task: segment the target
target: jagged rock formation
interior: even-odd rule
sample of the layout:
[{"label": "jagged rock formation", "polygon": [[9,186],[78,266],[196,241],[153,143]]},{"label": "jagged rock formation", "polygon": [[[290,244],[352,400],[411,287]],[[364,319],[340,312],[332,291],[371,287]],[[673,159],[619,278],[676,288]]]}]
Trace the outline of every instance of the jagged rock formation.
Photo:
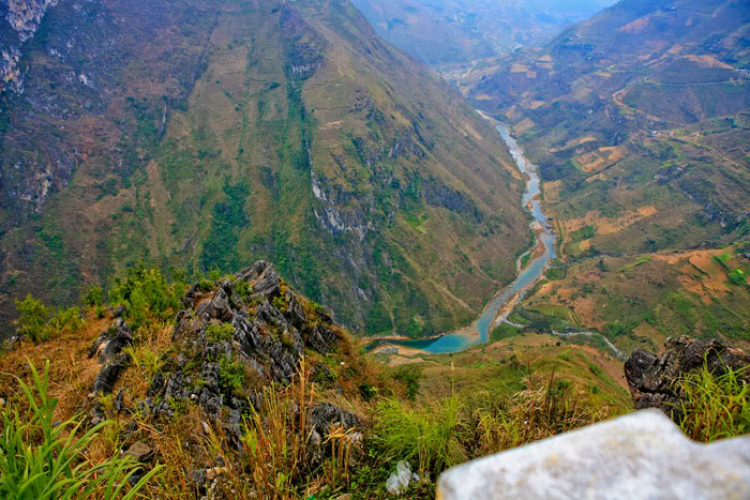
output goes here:
[{"label": "jagged rock formation", "polygon": [[564,499],[595,498],[648,498],[654,500],[685,498],[708,500],[719,498],[747,498],[750,494],[750,437],[743,437],[708,445],[699,444],[687,439],[677,426],[657,410],[647,410],[462,465],[449,470],[439,478],[437,500]]},{"label": "jagged rock formation", "polygon": [[[166,368],[154,376],[149,391],[149,397],[140,404],[142,408],[156,418],[173,416],[173,403],[182,399],[194,399],[212,420],[220,420],[223,416],[229,435],[238,440],[241,434],[240,425],[242,417],[248,413],[251,405],[257,406],[262,396],[259,392],[246,399],[229,380],[240,369],[247,387],[259,391],[270,381],[282,384],[288,384],[298,372],[300,360],[305,348],[325,355],[337,346],[342,334],[327,311],[317,305],[314,311],[306,312],[301,299],[283,282],[273,266],[260,260],[247,270],[237,274],[233,281],[224,278],[213,291],[202,291],[199,285],[193,286],[182,300],[186,308],[178,314],[173,334],[175,349],[166,360]],[[358,418],[330,404],[322,403],[310,408],[311,434],[320,447],[331,425],[337,423],[349,428],[358,426]]]},{"label": "jagged rock formation", "polygon": [[[678,424],[682,419],[681,407],[682,397],[681,390],[678,380],[686,374],[702,369],[705,363],[710,371],[716,375],[722,375],[727,369],[739,370],[750,365],[750,356],[740,350],[729,347],[714,339],[694,339],[683,335],[683,337],[669,339],[666,344],[666,350],[661,356],[639,349],[634,352],[625,364],[625,373],[636,409],[657,408],[673,418]],[[744,375],[750,382],[750,372],[745,371]]]},{"label": "jagged rock formation", "polygon": [[104,365],[95,381],[93,389],[94,393],[110,394],[122,371],[126,369],[131,360],[128,354],[122,352],[124,348],[134,343],[130,327],[119,317],[113,326],[108,330],[102,333],[90,349],[88,357],[92,358],[98,355],[100,360]]}]

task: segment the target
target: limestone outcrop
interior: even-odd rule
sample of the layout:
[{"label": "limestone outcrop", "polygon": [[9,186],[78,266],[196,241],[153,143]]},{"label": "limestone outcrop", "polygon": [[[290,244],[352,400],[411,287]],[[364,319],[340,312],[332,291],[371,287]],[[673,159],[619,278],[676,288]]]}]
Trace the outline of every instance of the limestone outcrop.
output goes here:
[{"label": "limestone outcrop", "polygon": [[[694,339],[685,336],[669,339],[666,344],[666,350],[661,356],[639,349],[634,352],[625,364],[625,373],[634,403],[635,409],[658,408],[679,423],[682,419],[682,393],[678,380],[686,374],[702,369],[705,362],[710,371],[716,375],[721,375],[728,369],[738,370],[750,365],[750,356],[738,349],[729,347],[714,339]],[[745,370],[745,375],[750,382],[750,371]]]},{"label": "limestone outcrop", "polygon": [[439,500],[563,499],[600,498],[608,499],[641,498],[660,500],[690,498],[695,500],[725,498],[750,498],[750,437],[742,437],[709,445],[699,444],[686,438],[677,426],[660,411],[652,409],[643,411],[496,455],[464,464],[445,472],[439,479],[437,496]]}]

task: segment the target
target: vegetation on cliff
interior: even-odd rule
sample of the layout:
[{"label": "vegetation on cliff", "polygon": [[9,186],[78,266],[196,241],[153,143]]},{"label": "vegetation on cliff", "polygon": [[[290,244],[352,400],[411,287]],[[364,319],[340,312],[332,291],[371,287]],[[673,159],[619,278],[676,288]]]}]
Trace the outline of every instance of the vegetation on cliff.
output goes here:
[{"label": "vegetation on cliff", "polygon": [[[400,460],[408,460],[422,479],[410,485],[406,497],[431,498],[438,473],[453,465],[571,430],[630,410],[629,399],[602,354],[588,347],[546,342],[540,335],[532,345],[523,337],[511,337],[453,356],[439,356],[389,369],[361,349],[348,333],[334,323],[327,309],[296,294],[268,263],[260,262],[239,274],[207,276],[192,286],[167,279],[156,269],[137,266],[121,276],[104,301],[100,290],[92,289],[82,297],[81,315],[72,327],[59,328],[40,304],[30,307],[20,324],[41,324],[47,335],[12,339],[2,353],[0,392],[4,422],[0,443],[1,492],[12,495],[27,466],[39,471],[33,486],[35,493],[61,487],[76,497],[118,498],[124,495],[167,498],[207,495],[213,498],[335,498],[347,492],[354,498],[386,498],[386,481]],[[746,386],[711,371],[685,377],[686,414],[697,437],[713,440],[745,429],[747,405],[721,406],[725,413],[707,420],[721,402],[741,400]]]}]

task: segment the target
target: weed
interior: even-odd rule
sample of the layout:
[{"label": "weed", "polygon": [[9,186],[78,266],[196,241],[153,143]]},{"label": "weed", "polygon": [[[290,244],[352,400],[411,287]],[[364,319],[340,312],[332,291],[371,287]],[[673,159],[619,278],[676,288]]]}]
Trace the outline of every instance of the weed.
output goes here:
[{"label": "weed", "polygon": [[230,323],[214,322],[206,328],[206,336],[208,341],[213,343],[227,341],[231,339],[235,332],[234,328]]},{"label": "weed", "polygon": [[102,498],[107,499],[122,498],[126,500],[132,499],[163,466],[156,466],[142,478],[125,494],[127,479],[135,473],[139,466],[129,457],[115,457],[97,465],[92,465],[83,459],[83,454],[87,448],[111,422],[99,423],[77,438],[82,423],[74,417],[62,423],[55,422],[54,416],[57,400],[49,396],[49,362],[46,366],[42,376],[30,362],[34,383],[33,388],[18,379],[30,409],[30,416],[22,417],[16,409],[5,408],[2,413],[3,427],[0,436],[0,495],[4,498],[27,499],[47,499],[51,498],[70,499]]},{"label": "weed", "polygon": [[747,379],[748,369],[736,370],[726,367],[722,375],[716,375],[709,370],[706,362],[702,369],[684,376],[680,382],[683,396],[681,429],[690,437],[695,440],[706,442],[742,435],[750,432],[750,385]]}]

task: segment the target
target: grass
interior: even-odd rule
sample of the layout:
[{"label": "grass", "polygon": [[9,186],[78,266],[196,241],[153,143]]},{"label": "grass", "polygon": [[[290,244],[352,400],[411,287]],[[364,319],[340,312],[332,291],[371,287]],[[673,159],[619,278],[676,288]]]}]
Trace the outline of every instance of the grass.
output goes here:
[{"label": "grass", "polygon": [[750,433],[750,385],[748,381],[749,367],[738,371],[725,366],[723,374],[718,375],[711,372],[706,363],[701,369],[689,374],[679,381],[683,396],[681,428],[688,436],[697,441],[708,442],[742,435]]},{"label": "grass", "polygon": [[[521,336],[508,324],[499,332],[502,341],[453,356],[434,356],[429,363],[406,365],[389,371],[377,365],[345,334],[336,350],[326,355],[307,351],[291,384],[276,384],[254,376],[239,357],[220,357],[222,394],[248,403],[239,435],[229,436],[222,422],[209,420],[194,400],[177,397],[169,401],[178,414],[175,418],[153,419],[147,412],[117,413],[113,395],[97,400],[109,420],[88,429],[82,412],[90,408],[84,400],[101,365],[85,356],[93,340],[115,320],[110,316],[98,320],[94,314],[101,305],[84,310],[87,321],[80,331],[58,331],[44,343],[28,342],[3,355],[3,367],[17,377],[0,373],[0,387],[9,400],[3,411],[0,496],[25,498],[11,482],[21,482],[24,470],[59,471],[54,477],[36,475],[33,498],[40,498],[64,476],[73,478],[50,495],[64,498],[68,488],[77,488],[69,498],[111,498],[131,494],[124,478],[139,466],[120,457],[119,452],[135,440],[148,443],[163,466],[138,486],[137,497],[175,499],[204,494],[190,481],[189,472],[208,467],[220,478],[214,485],[218,495],[275,499],[298,498],[333,498],[351,492],[354,498],[385,498],[385,481],[399,460],[409,460],[424,479],[406,493],[420,499],[433,493],[438,473],[464,461],[513,448],[606,419],[627,410],[629,397],[613,378],[613,367],[596,352],[536,335]],[[682,381],[687,398],[684,430],[699,439],[711,440],[749,431],[747,389],[741,372],[718,377],[703,372]],[[172,339],[174,318],[163,320],[159,307],[144,308],[145,321],[127,352],[133,361],[114,390],[124,392],[123,404],[135,409],[146,398],[151,379],[184,355],[186,373],[195,353]],[[356,415],[362,423],[353,431],[335,423],[322,432],[311,427],[311,408],[326,401]],[[151,289],[173,290],[169,279],[163,282],[147,273],[129,284],[129,295]],[[216,322],[208,327],[215,342],[231,338],[230,326]],[[314,324],[324,311],[319,305],[300,298],[303,309]],[[42,377],[33,365],[49,357]],[[52,469],[52,461],[64,456],[62,468]],[[45,461],[40,455],[52,451]]]},{"label": "grass", "polygon": [[106,421],[92,427],[84,432],[82,415],[77,415],[63,422],[55,422],[57,400],[49,396],[49,363],[41,376],[31,363],[34,386],[30,386],[18,379],[30,410],[28,415],[21,416],[18,409],[7,408],[2,411],[3,428],[0,438],[0,495],[4,498],[27,499],[79,499],[94,498],[109,499],[120,498],[127,500],[134,498],[150,479],[161,470],[163,466],[156,466],[146,474],[131,488],[127,487],[128,479],[141,467],[128,456],[116,456],[93,466],[84,459],[85,450],[114,422]]},{"label": "grass", "polygon": [[547,376],[537,374],[527,376],[523,381],[524,390],[508,391],[505,385],[488,385],[482,390],[460,393],[453,390],[449,396],[442,398],[426,398],[417,404],[390,398],[381,402],[375,410],[372,442],[380,461],[394,464],[401,459],[417,463],[420,471],[438,474],[448,468],[464,461],[498,452],[545,438],[599,421],[607,417],[609,410],[604,407],[595,408],[587,405],[572,391],[570,381],[556,378],[554,370]]},{"label": "grass", "polygon": [[263,392],[263,404],[259,410],[253,410],[242,439],[243,449],[247,467],[255,483],[257,493],[264,498],[287,498],[296,494],[295,485],[299,480],[305,461],[308,435],[307,426],[308,411],[312,405],[315,392],[314,385],[309,385],[303,362],[300,368],[298,382],[285,390],[272,385],[268,386]]}]

